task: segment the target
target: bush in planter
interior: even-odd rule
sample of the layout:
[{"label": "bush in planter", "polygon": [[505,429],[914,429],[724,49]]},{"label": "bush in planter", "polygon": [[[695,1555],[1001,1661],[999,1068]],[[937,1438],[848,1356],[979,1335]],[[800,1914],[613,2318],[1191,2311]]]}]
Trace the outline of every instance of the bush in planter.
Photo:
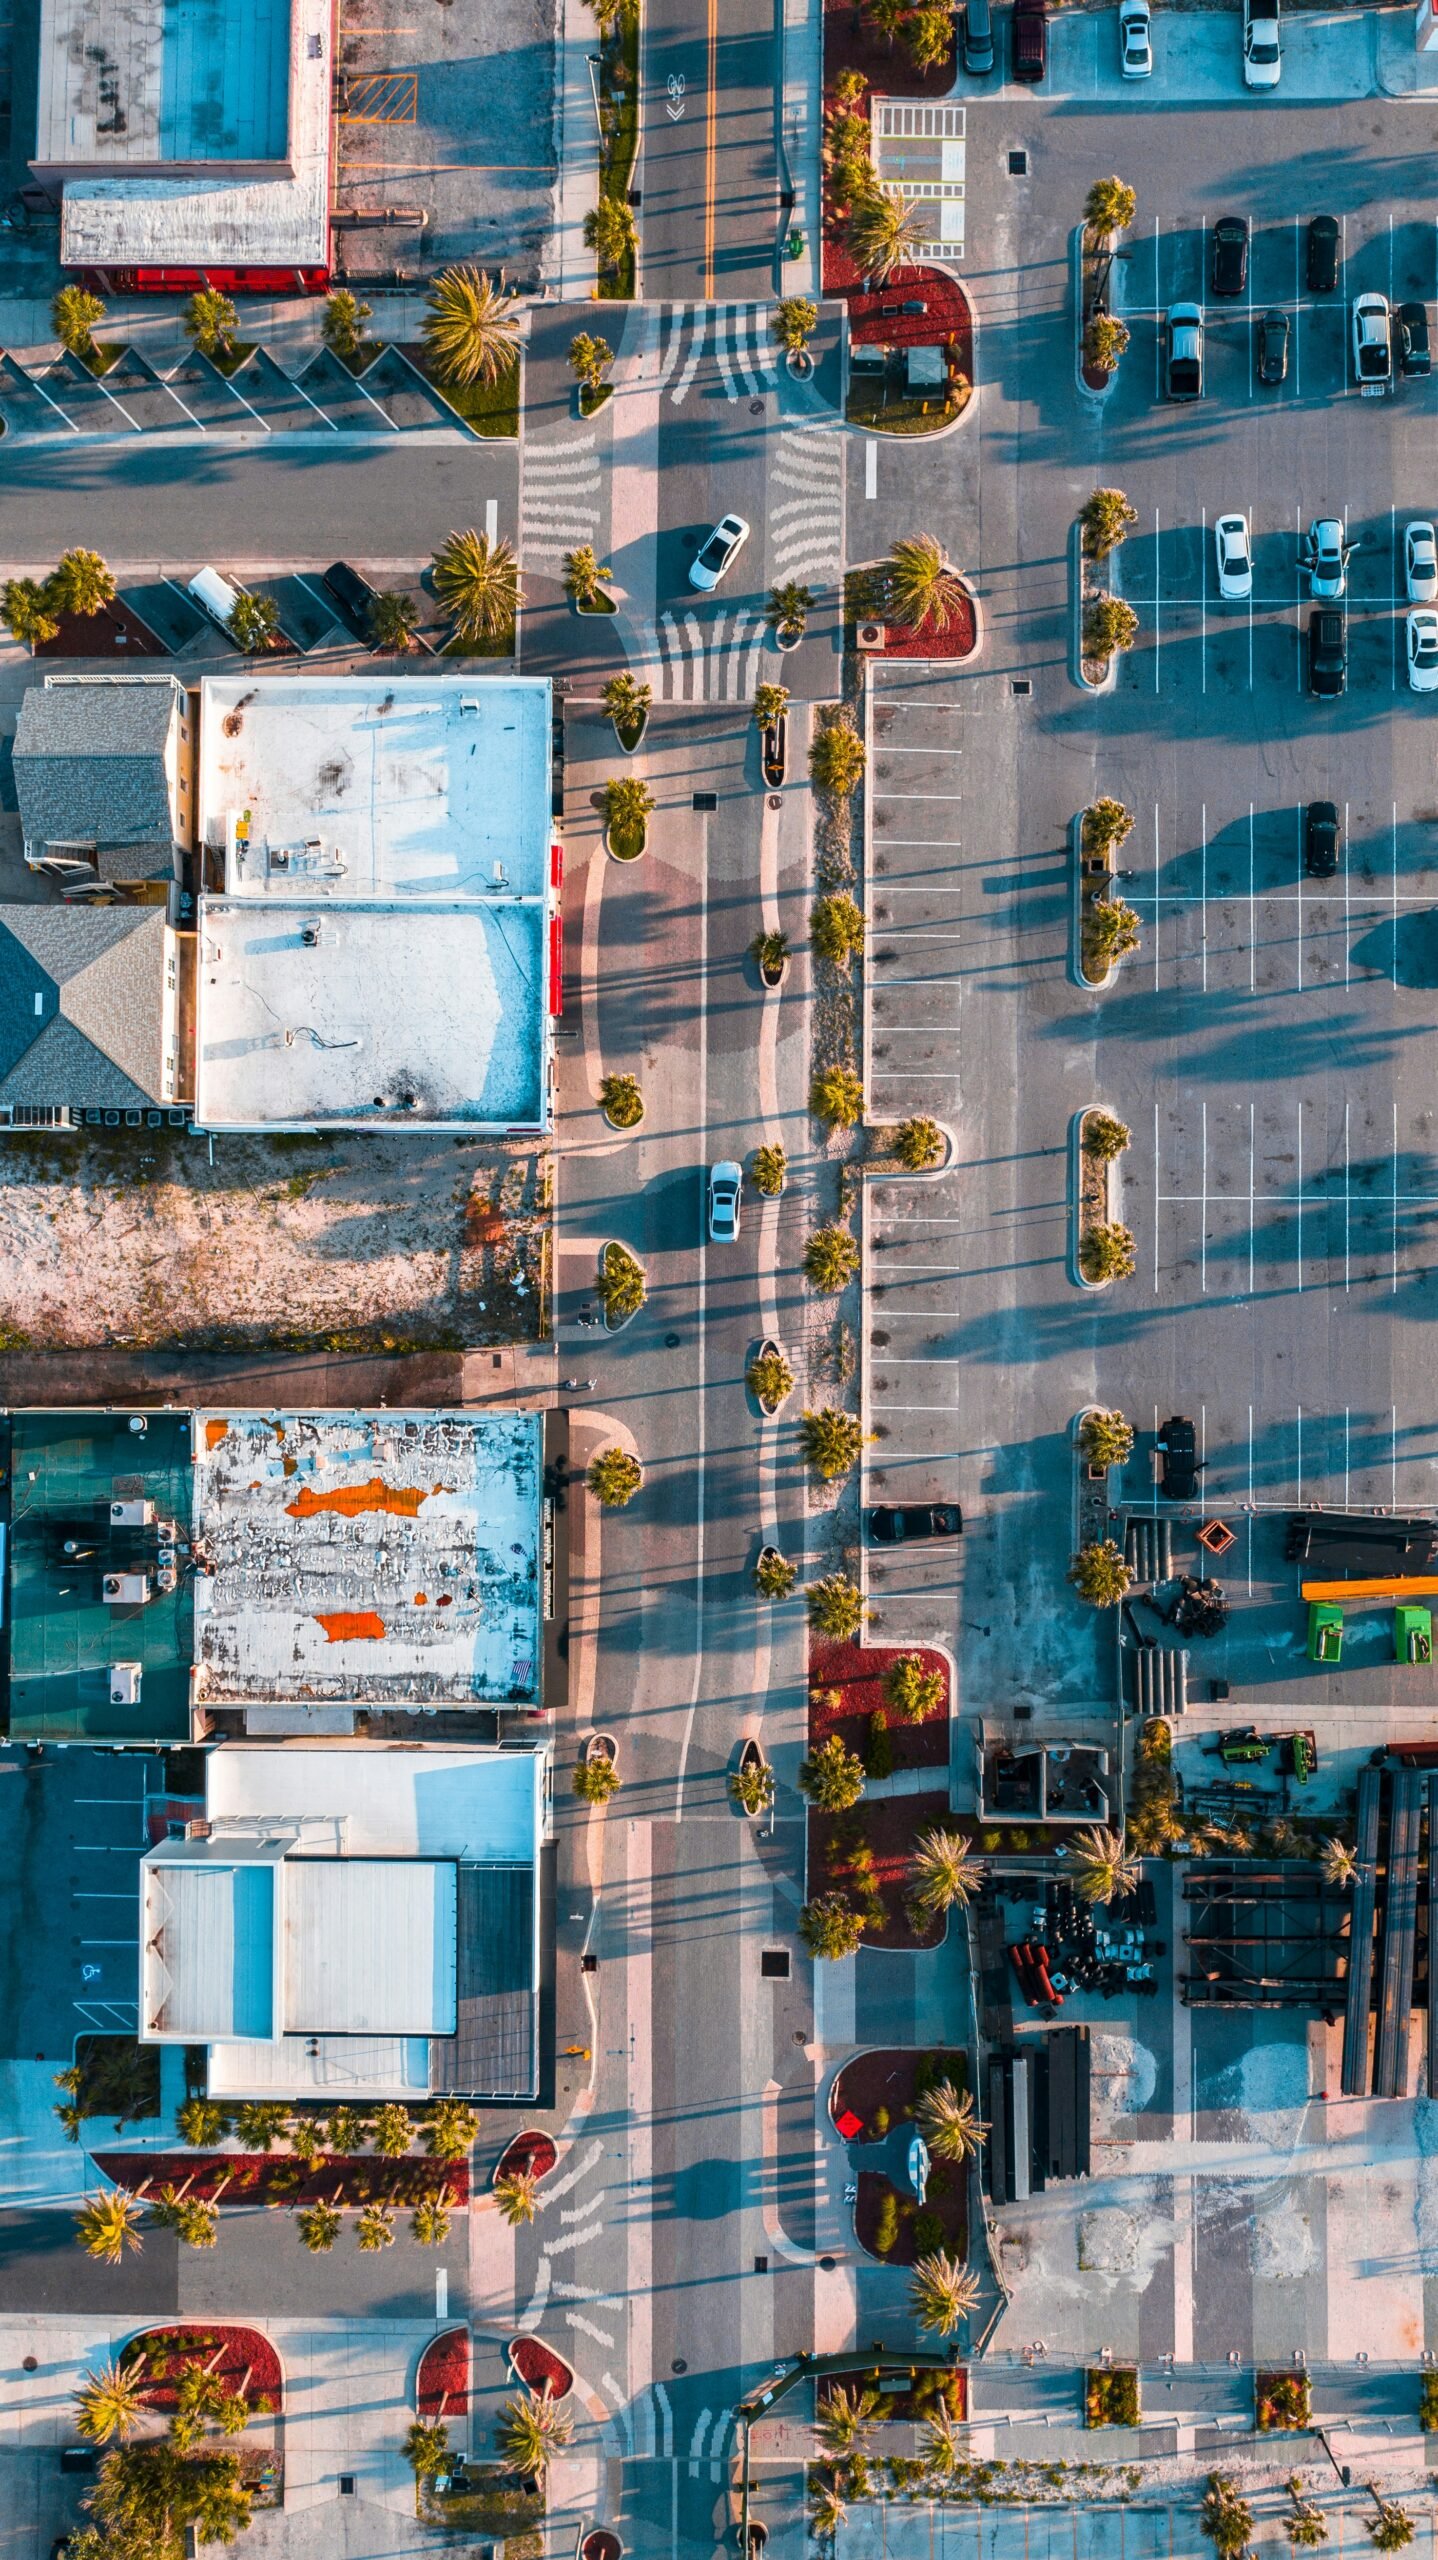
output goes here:
[{"label": "bush in planter", "polygon": [[752,715],[756,724],[763,730],[774,726],[786,711],[790,698],[789,688],[775,683],[762,683],[756,687],[752,707]]},{"label": "bush in planter", "polygon": [[789,581],[771,588],[765,615],[766,622],[778,632],[786,636],[801,636],[813,605],[812,591],[797,581]]},{"label": "bush in planter", "polygon": [[841,1573],[831,1573],[810,1586],[805,1595],[810,1624],[816,1632],[834,1641],[847,1641],[857,1636],[869,1613],[856,1586]]},{"label": "bush in planter", "polygon": [[606,824],[612,848],[621,858],[631,859],[643,852],[647,837],[647,821],[657,804],[646,783],[636,778],[611,778],[604,786],[603,804]]},{"label": "bush in planter", "polygon": [[638,236],[633,211],[625,201],[605,196],[586,214],[583,227],[584,244],[594,250],[601,270],[615,275],[637,250]]},{"label": "bush in planter", "polygon": [[865,1923],[864,1917],[853,1909],[842,1892],[832,1891],[815,1896],[801,1908],[798,1921],[799,1934],[809,1952],[817,1959],[835,1961],[852,1954],[857,1948]]},{"label": "bush in planter", "polygon": [[1130,334],[1125,324],[1109,312],[1099,312],[1092,315],[1085,326],[1083,341],[1083,360],[1093,370],[1109,377],[1114,373],[1130,342]]},{"label": "bush in planter", "polygon": [[1131,1144],[1131,1130],[1114,1115],[1103,1111],[1093,1111],[1086,1116],[1083,1126],[1083,1152],[1104,1163],[1116,1160]]},{"label": "bush in planter", "polygon": [[1106,594],[1090,600],[1083,611],[1083,647],[1085,656],[1105,659],[1133,648],[1139,629],[1139,619],[1133,608],[1122,599]]},{"label": "bush in planter", "polygon": [[14,639],[33,652],[40,645],[54,638],[59,631],[59,620],[48,600],[44,586],[30,577],[8,579],[4,585],[0,611]]},{"label": "bush in planter", "polygon": [[1138,520],[1138,514],[1123,491],[1113,488],[1101,487],[1094,490],[1081,512],[1080,521],[1083,531],[1083,545],[1086,555],[1096,560],[1104,560],[1124,541],[1129,531]]},{"label": "bush in planter", "polygon": [[900,2226],[899,2199],[893,2187],[886,2184],[879,2200],[878,2210],[871,2245],[876,2254],[888,2256],[898,2241]]},{"label": "bush in planter", "polygon": [[614,1241],[605,1246],[601,1259],[597,1285],[608,1323],[615,1325],[638,1312],[645,1302],[645,1280],[642,1267],[628,1249]]},{"label": "bush in planter", "polygon": [[821,729],[811,743],[809,754],[810,774],[815,788],[846,799],[856,790],[864,772],[866,757],[862,740],[847,719],[840,717]]},{"label": "bush in planter", "polygon": [[1306,2429],[1311,2412],[1310,2386],[1306,2374],[1258,2375],[1256,2421],[1259,2432]]},{"label": "bush in planter", "polygon": [[1301,2475],[1290,2475],[1286,2484],[1291,2504],[1289,2512],[1283,2519],[1285,2532],[1290,2543],[1296,2547],[1317,2547],[1328,2540],[1328,2525],[1322,2509],[1305,2494]]},{"label": "bush in planter", "polygon": [[622,744],[631,749],[638,743],[652,702],[652,687],[625,673],[608,679],[601,690],[601,700],[604,710],[614,724]]},{"label": "bush in planter", "polygon": [[811,1235],[805,1250],[804,1263],[805,1273],[812,1286],[822,1293],[833,1294],[843,1289],[859,1268],[860,1254],[858,1243],[844,1228],[829,1225]]},{"label": "bush in planter", "polygon": [[231,638],[241,651],[251,654],[266,650],[278,633],[278,608],[272,598],[242,590],[237,597],[226,627]]},{"label": "bush in planter", "polygon": [[849,1471],[857,1462],[865,1442],[860,1418],[831,1405],[804,1412],[800,1425],[800,1444],[805,1460],[822,1481],[828,1482]]},{"label": "bush in planter", "polygon": [[785,1598],[792,1592],[797,1578],[797,1566],[776,1552],[761,1555],[754,1568],[755,1592],[762,1598],[775,1601]]},{"label": "bush in planter", "polygon": [[599,404],[597,396],[605,386],[605,377],[614,361],[613,352],[606,339],[581,331],[569,342],[568,361],[580,387],[582,411],[586,414]]},{"label": "bush in planter", "polygon": [[760,1353],[750,1365],[747,1374],[747,1383],[751,1392],[763,1403],[776,1405],[782,1402],[792,1390],[795,1382],[793,1372],[783,1354],[774,1350]]},{"label": "bush in planter", "polygon": [[185,305],[181,321],[185,332],[199,352],[212,359],[228,356],[231,352],[238,321],[235,305],[229,297],[215,289],[204,288],[191,295]]},{"label": "bush in planter", "polygon": [[852,1069],[834,1066],[816,1072],[811,1080],[809,1108],[813,1117],[827,1125],[847,1129],[854,1127],[862,1117],[864,1100],[861,1080]]},{"label": "bush in planter", "polygon": [[729,1795],[737,1808],[751,1818],[756,1818],[768,1810],[774,1798],[774,1782],[772,1769],[764,1761],[745,1763],[732,1772],[729,1781]]},{"label": "bush in planter", "polygon": [[1119,849],[1133,829],[1134,817],[1123,804],[1111,796],[1104,796],[1084,810],[1082,824],[1082,851],[1086,856],[1101,858]]},{"label": "bush in planter", "polygon": [[1089,2370],[1085,2376],[1085,2420],[1089,2427],[1116,2426],[1136,2426],[1141,2421],[1138,2376],[1133,2368],[1099,2368]]},{"label": "bush in planter", "polygon": [[606,1754],[591,1758],[580,1759],[573,1769],[571,1782],[573,1794],[581,1801],[591,1805],[600,1805],[609,1801],[618,1791],[622,1783],[613,1761]]},{"label": "bush in planter", "polygon": [[1122,1550],[1112,1539],[1088,1543],[1073,1558],[1066,1577],[1086,1603],[1097,1608],[1115,1607],[1126,1596],[1132,1580],[1132,1573]]},{"label": "bush in planter", "polygon": [[749,947],[750,954],[762,972],[771,977],[778,976],[789,956],[788,936],[781,931],[761,932],[754,937]]},{"label": "bush in planter", "polygon": [[942,2216],[933,2208],[923,2208],[914,2215],[911,2227],[914,2246],[921,2256],[928,2256],[942,2249],[947,2235]]},{"label": "bush in planter", "polygon": [[604,598],[605,583],[613,574],[611,566],[600,564],[592,544],[583,544],[563,555],[563,574],[566,593],[579,610],[593,610]]},{"label": "bush in planter", "polygon": [[94,333],[106,317],[106,307],[100,299],[79,285],[70,284],[61,287],[51,301],[51,319],[53,332],[64,348],[89,364],[97,354]]},{"label": "bush in planter", "polygon": [[900,1124],[894,1135],[893,1150],[899,1162],[907,1169],[917,1172],[929,1169],[938,1163],[944,1151],[943,1135],[937,1123],[929,1117],[915,1117]]},{"label": "bush in planter", "polygon": [[1137,199],[1135,190],[1116,175],[1094,181],[1085,200],[1084,219],[1090,231],[1096,235],[1128,228],[1134,219]]},{"label": "bush in planter", "polygon": [[803,355],[818,323],[818,305],[812,300],[802,295],[782,298],[777,304],[771,318],[771,325],[777,340],[787,355]]},{"label": "bush in planter", "polygon": [[637,1457],[617,1446],[598,1453],[591,1462],[587,1475],[589,1489],[604,1507],[623,1507],[631,1501],[642,1483],[642,1469]]},{"label": "bush in planter", "polygon": [[906,1653],[898,1657],[884,1672],[882,1684],[885,1700],[904,1723],[917,1725],[942,1704],[947,1691],[944,1672],[926,1669],[922,1657],[915,1653]]},{"label": "bush in planter", "polygon": [[349,289],[337,288],[327,295],[322,322],[322,336],[325,346],[343,362],[351,363],[358,358],[365,344],[366,325],[373,315],[371,306],[360,302]]},{"label": "bush in planter", "polygon": [[883,286],[898,267],[911,263],[926,241],[929,216],[926,207],[881,192],[868,169],[866,184],[854,200],[847,233],[848,245],[862,274],[876,285]]},{"label": "bush in planter", "polygon": [[1132,1452],[1134,1436],[1133,1426],[1116,1410],[1092,1409],[1084,1415],[1080,1428],[1079,1440],[1081,1453],[1088,1464],[1106,1468],[1125,1464]]},{"label": "bush in planter", "polygon": [[1119,959],[1132,953],[1140,945],[1140,924],[1136,912],[1121,899],[1098,898],[1089,901],[1084,918],[1085,956],[1091,966],[1105,970]]},{"label": "bush in planter", "polygon": [[751,1179],[756,1190],[764,1197],[777,1197],[781,1194],[787,1167],[787,1156],[782,1146],[769,1145],[758,1148],[755,1152],[751,1169]]},{"label": "bush in planter", "polygon": [[115,598],[116,580],[101,555],[91,550],[76,547],[65,552],[45,582],[45,592],[48,603],[56,613],[90,617]]},{"label": "bush in planter", "polygon": [[1090,1228],[1082,1237],[1079,1249],[1080,1268],[1085,1278],[1094,1283],[1102,1283],[1132,1275],[1137,1263],[1132,1232],[1120,1222],[1104,1222]]},{"label": "bush in planter", "polygon": [[802,1794],[820,1810],[833,1813],[845,1811],[858,1802],[864,1792],[865,1774],[862,1759],[849,1750],[839,1735],[832,1734],[801,1762],[797,1781]]},{"label": "bush in planter", "polygon": [[865,920],[862,910],[854,898],[845,892],[826,896],[817,901],[810,913],[810,930],[813,946],[821,957],[837,965],[845,964],[852,955],[862,952],[865,935]]},{"label": "bush in planter", "polygon": [[643,1116],[643,1099],[637,1078],[627,1074],[611,1074],[601,1081],[599,1100],[606,1116],[618,1127],[627,1129],[638,1125]]}]

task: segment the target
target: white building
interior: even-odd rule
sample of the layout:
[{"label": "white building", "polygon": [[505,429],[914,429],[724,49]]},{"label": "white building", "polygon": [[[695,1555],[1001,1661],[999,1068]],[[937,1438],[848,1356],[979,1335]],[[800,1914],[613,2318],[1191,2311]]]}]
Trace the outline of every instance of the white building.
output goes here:
[{"label": "white building", "polygon": [[399,679],[231,676],[202,686],[198,834],[225,887],[200,903],[196,1123],[216,1131],[346,1128],[535,1134],[550,1125],[553,1012],[559,1007],[558,865],[550,843],[550,688],[546,681],[436,674]]},{"label": "white building", "polygon": [[478,2099],[532,2098],[539,2091],[539,1860],[548,1825],[548,1759],[544,1750],[232,1744],[206,1756],[206,1819],[186,1838],[162,1840],[142,1861],[140,1893],[140,2039],[208,2048],[208,2093],[217,2098],[417,2099],[447,2091]]}]

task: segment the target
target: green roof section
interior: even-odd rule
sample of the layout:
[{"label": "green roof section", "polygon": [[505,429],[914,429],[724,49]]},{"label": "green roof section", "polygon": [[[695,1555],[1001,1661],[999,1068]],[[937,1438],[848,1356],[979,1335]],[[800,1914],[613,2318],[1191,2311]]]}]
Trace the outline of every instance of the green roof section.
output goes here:
[{"label": "green roof section", "polygon": [[[59,1410],[14,1412],[8,1416],[9,1462],[3,1489],[6,1511],[5,1619],[8,1638],[8,1722],[11,1739],[156,1744],[189,1740],[193,1612],[189,1549],[193,1474],[188,1413]],[[121,1577],[132,1591],[139,1576],[149,1596],[106,1599],[106,1585]]]}]

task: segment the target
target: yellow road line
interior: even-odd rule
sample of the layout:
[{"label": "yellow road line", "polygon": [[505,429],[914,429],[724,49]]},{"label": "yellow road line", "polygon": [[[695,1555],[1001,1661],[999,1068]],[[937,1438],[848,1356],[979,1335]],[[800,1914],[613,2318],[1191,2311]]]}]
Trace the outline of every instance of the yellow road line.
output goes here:
[{"label": "yellow road line", "polygon": [[708,61],[706,106],[704,275],[706,300],[713,298],[715,202],[716,106],[717,65],[717,0],[708,0]]}]

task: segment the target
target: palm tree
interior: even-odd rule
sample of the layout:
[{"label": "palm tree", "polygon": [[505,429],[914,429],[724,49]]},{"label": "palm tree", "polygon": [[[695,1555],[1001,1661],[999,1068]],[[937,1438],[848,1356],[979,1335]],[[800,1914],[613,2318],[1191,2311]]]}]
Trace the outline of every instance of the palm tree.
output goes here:
[{"label": "palm tree", "polygon": [[925,2421],[923,2458],[928,2469],[940,2480],[951,2479],[964,2456],[964,2443],[954,2419],[946,2408],[941,2409]]},{"label": "palm tree", "polygon": [[799,1933],[808,1951],[817,1959],[829,1961],[841,1960],[855,1952],[866,1923],[864,1915],[852,1909],[842,1892],[834,1891],[815,1896],[801,1908],[798,1921]]},{"label": "palm tree", "polygon": [[920,72],[938,68],[948,61],[953,41],[953,18],[951,8],[944,6],[926,6],[914,12],[906,26],[906,45],[915,68]]},{"label": "palm tree", "polygon": [[606,196],[585,217],[583,230],[584,244],[594,250],[600,269],[617,273],[637,249],[637,228],[632,210],[625,201]]},{"label": "palm tree", "polygon": [[1136,212],[1136,194],[1132,187],[1115,175],[1094,181],[1089,190],[1084,207],[1085,221],[1091,232],[1096,235],[1129,228]]},{"label": "palm tree", "polygon": [[32,578],[23,577],[6,580],[0,600],[0,611],[14,639],[34,652],[38,646],[54,638],[60,626],[45,587]]},{"label": "palm tree", "polygon": [[598,1452],[591,1462],[585,1481],[592,1494],[606,1508],[624,1508],[637,1493],[643,1481],[643,1472],[639,1460],[630,1452],[616,1446]]},{"label": "palm tree", "polygon": [[1200,2528],[1221,2555],[1236,2555],[1245,2549],[1253,2529],[1253,2509],[1239,2494],[1232,2476],[1216,2471],[1208,2476],[1200,2513]]},{"label": "palm tree", "polygon": [[368,609],[367,630],[371,649],[398,654],[407,654],[413,645],[419,622],[419,610],[413,598],[404,591],[382,591],[375,596]]},{"label": "palm tree", "polygon": [[773,332],[786,354],[797,356],[804,354],[809,339],[818,325],[818,305],[808,297],[797,296],[780,299],[770,319]]},{"label": "palm tree", "polygon": [[1128,1850],[1121,1835],[1113,1829],[1097,1826],[1079,1834],[1074,1844],[1074,1880],[1080,1896],[1091,1905],[1106,1905],[1134,1890],[1140,1880],[1141,1862]]},{"label": "palm tree", "polygon": [[811,2531],[816,2539],[833,2541],[847,2518],[848,2510],[837,2481],[821,2480],[812,2485]]},{"label": "palm tree", "polygon": [[568,360],[582,391],[588,394],[591,402],[603,386],[605,377],[614,362],[613,352],[606,339],[581,331],[570,342]]},{"label": "palm tree", "polygon": [[184,2143],[189,2147],[199,2150],[212,2150],[231,2129],[230,2119],[217,2104],[200,2096],[191,2096],[184,2101],[177,2113],[177,2128]]},{"label": "palm tree", "polygon": [[536,2399],[528,2394],[508,2400],[501,2409],[497,2432],[499,2444],[509,2467],[521,2476],[537,2483],[542,2481],[554,2452],[569,2444],[572,2433],[572,2421],[551,2399]]},{"label": "palm tree", "polygon": [[274,598],[242,590],[238,595],[226,627],[236,646],[247,655],[266,651],[278,632],[278,608]]},{"label": "palm tree", "polygon": [[364,2205],[357,2216],[356,2235],[360,2251],[367,2253],[376,2253],[393,2244],[395,2237],[394,2213],[391,2207],[378,2203]]},{"label": "palm tree", "polygon": [[942,2335],[950,2334],[976,2306],[981,2294],[980,2277],[940,2250],[919,2259],[912,2270],[910,2289],[911,2306],[922,2329]]},{"label": "palm tree", "polygon": [[336,2206],[327,2202],[319,2202],[299,2211],[295,2217],[297,2229],[306,2248],[313,2254],[327,2253],[333,2248],[342,2228],[342,2214]]},{"label": "palm tree", "polygon": [[806,1462],[822,1481],[829,1482],[846,1473],[856,1464],[865,1442],[860,1418],[831,1405],[803,1413],[799,1427],[800,1446]]},{"label": "palm tree", "polygon": [[956,1904],[963,1907],[972,1900],[982,1884],[982,1868],[973,1858],[971,1842],[961,1834],[936,1827],[917,1838],[911,1858],[912,1883],[909,1895],[910,1906],[925,1922],[938,1918]]},{"label": "palm tree", "polygon": [[322,322],[323,343],[342,361],[351,361],[358,356],[365,342],[365,326],[372,316],[371,305],[360,302],[350,290],[339,288],[331,291],[327,297]]},{"label": "palm tree", "polygon": [[467,386],[480,382],[490,385],[515,369],[519,351],[519,326],[515,296],[499,291],[481,270],[464,264],[444,270],[431,287],[428,308],[421,322],[421,333],[433,375],[440,384]]},{"label": "palm tree", "polygon": [[442,2467],[449,2451],[448,2429],[441,2420],[417,2420],[411,2423],[404,2440],[403,2453],[418,2481],[430,2477]]},{"label": "palm tree", "polygon": [[744,1762],[729,1775],[729,1794],[736,1807],[750,1818],[757,1818],[769,1809],[774,1797],[774,1781],[772,1769],[767,1762]]},{"label": "palm tree", "polygon": [[910,0],[865,0],[864,14],[877,35],[884,37],[891,52],[897,34],[903,27],[909,15]]},{"label": "palm tree", "polygon": [[1358,1865],[1355,1853],[1346,1843],[1335,1837],[1329,1837],[1321,1845],[1320,1860],[1324,1881],[1335,1888],[1345,1889],[1353,1883],[1357,1875]]},{"label": "palm tree", "polygon": [[249,2525],[253,2495],[242,2476],[237,2455],[212,2452],[199,2467],[193,2514],[199,2543],[229,2543]]},{"label": "palm tree", "polygon": [[941,546],[932,535],[924,534],[895,539],[884,569],[886,617],[916,631],[928,626],[936,633],[946,633],[959,619],[966,601],[963,583],[945,559]]},{"label": "palm tree", "polygon": [[105,304],[82,286],[71,284],[60,287],[53,298],[51,308],[52,329],[64,348],[85,360],[91,359],[95,353],[94,333],[105,317]]},{"label": "palm tree", "polygon": [[775,726],[786,710],[790,697],[788,688],[774,683],[761,683],[756,688],[753,700],[752,717],[761,730]]},{"label": "palm tree", "polygon": [[1115,1607],[1125,1597],[1132,1579],[1132,1571],[1122,1550],[1114,1540],[1093,1541],[1080,1550],[1071,1562],[1067,1577],[1083,1600],[1096,1608]]},{"label": "palm tree", "polygon": [[409,2151],[413,2140],[414,2128],[408,2110],[401,2105],[390,2103],[378,2107],[373,2124],[373,2138],[376,2151],[384,2158],[401,2158]]},{"label": "palm tree", "polygon": [[1368,2527],[1371,2540],[1380,2552],[1394,2553],[1404,2549],[1413,2539],[1414,2527],[1409,2513],[1401,2505],[1385,2501],[1370,2483],[1370,2493],[1374,2498],[1377,2514]]},{"label": "palm tree", "polygon": [[619,1791],[622,1781],[612,1759],[603,1753],[583,1757],[576,1762],[571,1779],[572,1791],[577,1799],[592,1806],[605,1804]]},{"label": "palm tree", "polygon": [[877,285],[884,285],[899,267],[909,263],[927,236],[929,216],[919,205],[885,194],[875,186],[861,196],[851,212],[848,236],[849,246],[862,273]]},{"label": "palm tree", "polygon": [[606,681],[601,692],[602,705],[625,743],[636,743],[652,702],[652,688],[624,672]]},{"label": "palm tree", "polygon": [[764,619],[777,632],[798,636],[802,634],[814,602],[812,591],[798,581],[790,580],[771,588]]},{"label": "palm tree", "polygon": [[475,2110],[461,2101],[447,2098],[436,2101],[429,2110],[421,2135],[424,2150],[431,2156],[442,2161],[456,2162],[467,2156],[477,2138],[480,2120]]},{"label": "palm tree", "polygon": [[878,2406],[878,2394],[871,2388],[848,2389],[835,2384],[821,2403],[816,2416],[816,2433],[824,2451],[839,2461],[845,2460],[859,2445]]},{"label": "palm tree", "polygon": [[46,591],[55,611],[90,617],[113,599],[116,592],[116,580],[101,555],[91,550],[76,548],[64,553],[46,583]]},{"label": "palm tree", "polygon": [[108,2265],[120,2265],[126,2250],[137,2252],[141,2249],[141,2206],[138,2198],[124,2188],[118,2187],[86,2200],[76,2219],[76,2235],[87,2254]]},{"label": "palm tree", "polygon": [[410,2218],[410,2227],[413,2238],[422,2246],[436,2246],[442,2244],[449,2233],[451,2218],[448,2206],[443,2200],[435,2198],[421,2198],[415,2205]]},{"label": "palm tree", "polygon": [[465,646],[498,639],[512,630],[522,596],[513,546],[505,539],[493,540],[471,528],[450,533],[435,556],[432,573],[435,591],[454,628],[455,637]]},{"label": "palm tree", "polygon": [[1286,2484],[1291,2504],[1289,2514],[1283,2519],[1288,2540],[1296,2547],[1317,2547],[1328,2540],[1328,2524],[1320,2506],[1306,2495],[1301,2475],[1295,2474],[1289,2477]]},{"label": "palm tree", "polygon": [[961,2163],[979,2151],[989,2127],[978,2118],[974,2097],[968,2089],[959,2094],[949,2081],[940,2081],[924,2092],[915,2105],[915,2118],[934,2158],[944,2162]]},{"label": "palm tree", "polygon": [[134,2431],[147,2411],[148,2372],[139,2360],[125,2367],[113,2361],[87,2373],[82,2387],[74,2394],[77,2431],[93,2444],[104,2444],[117,2435],[123,2443]]},{"label": "palm tree", "polygon": [[205,287],[194,293],[187,302],[183,316],[183,326],[186,334],[202,354],[212,358],[230,353],[238,323],[235,305],[229,297],[215,289]]},{"label": "palm tree", "polygon": [[572,601],[581,609],[592,608],[604,593],[604,582],[613,576],[612,568],[599,562],[593,545],[585,543],[563,555],[563,571],[565,588]]},{"label": "palm tree", "polygon": [[496,2177],[493,2190],[496,2203],[505,2221],[512,2227],[530,2224],[534,2221],[537,2209],[537,2179],[531,2171],[513,2171]]},{"label": "palm tree", "polygon": [[856,1636],[870,1614],[857,1587],[843,1573],[832,1573],[822,1577],[807,1589],[805,1596],[810,1623],[817,1633],[836,1641],[846,1641]]}]

